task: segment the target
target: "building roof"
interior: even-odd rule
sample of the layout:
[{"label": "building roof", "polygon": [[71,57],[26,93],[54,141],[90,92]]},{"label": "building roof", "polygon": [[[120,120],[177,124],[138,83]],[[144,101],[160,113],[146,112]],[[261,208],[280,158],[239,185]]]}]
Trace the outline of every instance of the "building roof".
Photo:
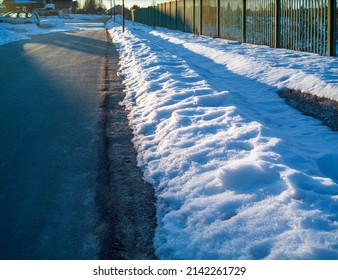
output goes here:
[{"label": "building roof", "polygon": [[42,3],[45,1],[41,0],[4,0],[3,3],[4,4],[8,3],[17,4],[22,4],[37,3]]}]

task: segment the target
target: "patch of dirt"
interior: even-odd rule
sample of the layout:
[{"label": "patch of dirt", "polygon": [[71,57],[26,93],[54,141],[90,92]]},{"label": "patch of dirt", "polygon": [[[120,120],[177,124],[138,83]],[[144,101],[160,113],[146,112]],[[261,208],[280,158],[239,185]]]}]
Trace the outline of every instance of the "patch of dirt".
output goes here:
[{"label": "patch of dirt", "polygon": [[305,93],[298,91],[290,89],[284,89],[279,91],[278,92],[279,96],[283,98],[287,104],[293,107],[298,110],[304,114],[318,119],[322,121],[326,126],[330,127],[333,131],[338,131],[338,102],[325,97],[321,97],[311,94]]},{"label": "patch of dirt", "polygon": [[121,103],[124,98],[124,88],[121,77],[117,75],[119,68],[118,64],[119,60],[118,54],[107,31],[108,40],[105,62],[102,67],[101,98],[101,118],[99,126],[100,142],[100,152],[101,164],[99,172],[96,202],[101,219],[96,230],[100,243],[99,259],[156,259],[153,247],[153,242],[156,225],[156,199],[153,187],[143,180],[143,175],[137,164],[137,154],[132,142],[133,135],[128,123],[128,113]]}]

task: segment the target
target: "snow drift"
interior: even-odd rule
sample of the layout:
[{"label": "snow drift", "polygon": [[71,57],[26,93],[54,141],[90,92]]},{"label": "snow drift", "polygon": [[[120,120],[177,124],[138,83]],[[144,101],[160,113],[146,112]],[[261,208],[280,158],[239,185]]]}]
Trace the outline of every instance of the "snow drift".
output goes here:
[{"label": "snow drift", "polygon": [[334,98],[338,95],[337,72],[337,58],[329,58],[311,54],[285,50],[276,50],[262,46],[251,46],[159,28],[154,29],[137,23],[126,22],[126,32],[122,33],[120,25],[109,22],[108,27],[121,56],[121,71],[126,87],[125,105],[130,112],[130,123],[134,131],[134,143],[138,151],[138,163],[144,171],[145,179],[153,185],[157,194],[157,212],[158,226],[155,243],[157,256],[162,259],[338,259],[338,156],[337,147],[338,135],[314,119],[304,116],[288,106],[277,94],[278,89],[288,87]]}]

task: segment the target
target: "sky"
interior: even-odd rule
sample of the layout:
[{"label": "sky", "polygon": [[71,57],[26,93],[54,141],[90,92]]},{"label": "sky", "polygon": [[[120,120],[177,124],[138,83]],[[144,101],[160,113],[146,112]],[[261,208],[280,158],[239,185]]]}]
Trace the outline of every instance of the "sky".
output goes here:
[{"label": "sky", "polygon": [[[141,6],[139,7],[144,7],[151,6],[155,1],[155,4],[163,2],[167,2],[163,0],[162,1],[156,0],[158,1],[148,0],[125,0],[125,5],[129,8],[135,4]],[[122,4],[122,0],[115,0],[116,5]],[[106,2],[109,3],[105,5],[107,5],[107,8],[110,4],[110,0],[106,0]],[[114,0],[112,0],[113,3]]]}]

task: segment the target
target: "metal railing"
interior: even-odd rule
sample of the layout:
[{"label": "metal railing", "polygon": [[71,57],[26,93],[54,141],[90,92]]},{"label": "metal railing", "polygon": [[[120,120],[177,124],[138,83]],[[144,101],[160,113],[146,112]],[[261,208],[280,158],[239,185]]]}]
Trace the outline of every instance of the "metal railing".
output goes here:
[{"label": "metal railing", "polygon": [[147,8],[132,10],[132,20],[145,24],[179,30],[192,33],[233,40],[248,43],[266,45],[278,48],[284,48],[332,56],[336,56],[336,36],[337,28],[336,24],[337,0],[177,0],[160,3]]}]

